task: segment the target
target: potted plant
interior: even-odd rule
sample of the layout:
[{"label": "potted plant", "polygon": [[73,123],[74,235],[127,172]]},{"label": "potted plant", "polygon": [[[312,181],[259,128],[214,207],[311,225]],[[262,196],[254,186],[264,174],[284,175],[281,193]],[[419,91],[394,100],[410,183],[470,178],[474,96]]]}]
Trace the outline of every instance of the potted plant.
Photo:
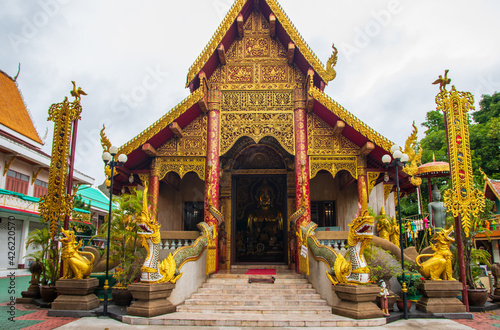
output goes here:
[{"label": "potted plant", "polygon": [[42,229],[37,229],[29,234],[26,244],[26,249],[30,246],[39,250],[27,256],[32,257],[42,265],[42,272],[40,275],[41,290],[40,291],[42,298],[45,302],[52,302],[57,296],[57,292],[54,284],[59,277],[59,253],[56,240],[50,241],[50,232],[47,227]]},{"label": "potted plant", "polygon": [[115,272],[112,277],[116,280],[116,284],[112,289],[112,294],[113,300],[117,306],[129,306],[132,300],[132,296],[131,292],[127,290],[129,285],[140,280],[141,272],[142,260],[136,256],[130,256],[127,260],[118,267],[115,268]]},{"label": "potted plant", "polygon": [[[468,238],[462,230],[463,251],[464,257],[465,271],[469,304],[472,306],[483,306],[487,301],[489,294],[488,290],[487,290],[479,279],[480,271],[479,265],[484,264],[491,268],[490,260],[491,256],[489,252],[485,250],[475,248],[475,238],[477,234],[482,233],[486,234],[488,237],[491,232],[483,225],[485,221],[491,217],[494,202],[487,199],[485,201],[485,206],[479,216],[471,218],[471,225]],[[458,259],[455,251],[454,264],[454,274],[455,278],[459,278],[459,274]],[[450,221],[454,218],[451,218],[446,221]]]},{"label": "potted plant", "polygon": [[[109,268],[116,268],[112,278],[117,281],[113,288],[112,294],[116,304],[122,304],[127,305],[127,299],[129,305],[132,298],[126,289],[132,283],[139,280],[140,276],[140,269],[142,265],[144,250],[138,248],[137,226],[135,224],[135,219],[142,211],[142,191],[134,190],[134,194],[123,194],[115,199],[117,206],[112,212],[110,247],[110,251]],[[99,229],[98,234],[94,237],[107,237],[108,224],[108,220]],[[125,302],[122,302],[118,295],[125,296]]]}]

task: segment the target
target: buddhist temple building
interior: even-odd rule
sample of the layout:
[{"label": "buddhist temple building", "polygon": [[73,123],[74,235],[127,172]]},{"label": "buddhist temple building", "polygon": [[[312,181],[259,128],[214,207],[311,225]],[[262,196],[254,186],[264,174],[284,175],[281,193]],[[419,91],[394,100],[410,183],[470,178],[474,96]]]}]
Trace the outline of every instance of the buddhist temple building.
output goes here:
[{"label": "buddhist temple building", "polygon": [[[157,206],[157,217],[163,231],[193,231],[202,220],[216,227],[219,239],[218,247],[220,268],[240,263],[290,263],[294,260],[292,241],[297,225],[313,221],[319,225],[318,230],[348,230],[348,225],[364,201],[378,215],[383,206],[389,215],[394,215],[395,175],[393,169],[385,176],[387,170],[381,160],[383,155],[388,154],[393,143],[361,121],[324,92],[325,85],[335,78],[336,49],[325,66],[308,46],[276,0],[236,0],[214,35],[188,71],[186,86],[191,91],[190,95],[146,129],[119,148],[119,152],[128,155],[128,161],[117,169],[118,173],[114,178],[114,193],[148,183],[150,202]],[[410,184],[405,173],[399,173],[403,189]]]}]

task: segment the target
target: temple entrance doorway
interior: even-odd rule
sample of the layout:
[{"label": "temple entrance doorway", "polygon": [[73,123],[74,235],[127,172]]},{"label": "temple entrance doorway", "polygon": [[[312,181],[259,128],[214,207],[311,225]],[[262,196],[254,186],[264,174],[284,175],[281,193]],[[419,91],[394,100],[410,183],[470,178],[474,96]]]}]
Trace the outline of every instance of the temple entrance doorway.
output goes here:
[{"label": "temple entrance doorway", "polygon": [[233,208],[232,224],[234,241],[233,248],[234,263],[270,263],[274,264],[287,262],[287,232],[286,175],[248,174],[250,175],[233,175]]}]

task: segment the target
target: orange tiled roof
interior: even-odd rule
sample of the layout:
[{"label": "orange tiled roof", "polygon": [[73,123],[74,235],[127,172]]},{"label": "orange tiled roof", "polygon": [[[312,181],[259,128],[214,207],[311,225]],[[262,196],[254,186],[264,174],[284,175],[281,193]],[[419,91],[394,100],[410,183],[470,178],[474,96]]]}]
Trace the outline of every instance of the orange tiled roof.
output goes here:
[{"label": "orange tiled roof", "polygon": [[500,200],[500,180],[494,180],[487,178],[485,180],[485,187],[484,192],[486,197],[494,201],[495,197]]},{"label": "orange tiled roof", "polygon": [[9,128],[23,135],[36,142],[41,143],[42,142],[36,130],[16,84],[8,75],[1,71],[0,72],[0,123]]}]

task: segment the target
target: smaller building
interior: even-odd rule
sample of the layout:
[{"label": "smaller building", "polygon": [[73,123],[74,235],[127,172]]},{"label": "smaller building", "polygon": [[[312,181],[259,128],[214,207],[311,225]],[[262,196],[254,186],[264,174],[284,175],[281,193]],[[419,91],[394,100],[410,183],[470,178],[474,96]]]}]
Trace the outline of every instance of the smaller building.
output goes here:
[{"label": "smaller building", "polygon": [[[5,242],[6,249],[0,249],[0,269],[13,268],[24,268],[28,263],[25,257],[34,251],[32,247],[26,248],[25,243],[29,233],[46,225],[41,221],[38,209],[39,197],[47,193],[51,156],[41,150],[45,143],[38,133],[15,80],[7,74],[0,70],[0,242]],[[91,224],[92,208],[91,211],[81,210],[74,210],[72,217],[75,222],[83,224]],[[81,185],[93,185],[94,179],[75,169],[74,174],[74,183]]]},{"label": "smaller building", "polygon": [[495,202],[492,212],[494,213],[488,224],[491,234],[487,235],[483,234],[478,234],[476,237],[476,246],[483,246],[488,249],[491,254],[492,258],[492,262],[500,262],[500,250],[499,246],[500,238],[500,180],[494,180],[489,178],[485,175],[484,177],[485,181],[484,194],[486,198],[491,200]]}]

